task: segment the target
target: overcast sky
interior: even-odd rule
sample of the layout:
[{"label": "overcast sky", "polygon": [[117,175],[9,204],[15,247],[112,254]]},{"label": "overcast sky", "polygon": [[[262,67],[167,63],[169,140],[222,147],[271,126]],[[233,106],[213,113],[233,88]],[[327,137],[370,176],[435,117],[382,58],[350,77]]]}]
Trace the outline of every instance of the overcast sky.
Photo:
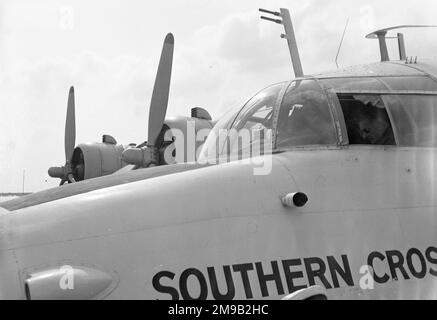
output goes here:
[{"label": "overcast sky", "polygon": [[[76,91],[76,143],[100,141],[102,134],[109,133],[122,143],[139,142],[147,139],[147,116],[153,84],[163,40],[168,31],[175,35],[175,52],[168,115],[189,115],[191,107],[202,106],[216,119],[228,109],[241,105],[245,99],[267,85],[292,78],[292,70],[286,42],[279,37],[283,26],[259,20],[258,7],[277,10],[281,7],[290,8],[305,73],[310,74],[335,69],[334,58],[347,17],[350,21],[339,60],[340,67],[378,61],[379,55],[377,41],[363,39],[366,34],[379,28],[402,24],[437,24],[437,2],[420,0],[410,1],[384,0],[353,1],[347,0],[290,0],[286,1],[222,0],[161,0],[157,1],[129,0],[77,0],[73,1],[45,0],[0,0],[0,192],[22,191],[22,170],[26,170],[25,191],[36,191],[57,185],[58,181],[48,177],[47,170],[51,165],[64,165],[64,130],[68,88],[74,84]],[[436,30],[406,31],[407,54],[433,59],[437,53]]]}]

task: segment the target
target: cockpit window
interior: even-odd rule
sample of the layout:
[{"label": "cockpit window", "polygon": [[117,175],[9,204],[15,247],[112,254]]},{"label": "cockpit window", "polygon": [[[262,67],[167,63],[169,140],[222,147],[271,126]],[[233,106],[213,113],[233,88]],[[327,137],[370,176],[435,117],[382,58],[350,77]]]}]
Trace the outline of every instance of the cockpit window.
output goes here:
[{"label": "cockpit window", "polygon": [[359,92],[363,91],[367,92],[379,90],[386,90],[385,86],[376,78],[368,77],[360,77],[358,78],[330,78],[321,80],[327,88],[333,88],[337,92],[345,92],[343,91],[351,92],[351,91],[355,92]]},{"label": "cockpit window", "polygon": [[268,87],[261,91],[248,101],[240,111],[225,121],[217,123],[210,135],[208,137],[201,151],[199,159],[200,162],[210,159],[236,156],[240,159],[262,154],[267,149],[265,143],[269,144],[268,150],[272,149],[271,135],[273,122],[273,110],[278,101],[281,90],[286,84],[280,83]]},{"label": "cockpit window", "polygon": [[380,80],[391,90],[414,91],[432,91],[437,92],[437,82],[432,79],[428,77],[422,76],[411,76],[409,77],[381,77]]},{"label": "cockpit window", "polygon": [[384,95],[383,98],[388,108],[393,119],[393,123],[396,129],[399,146],[435,147],[437,147],[437,95],[409,95]]},{"label": "cockpit window", "polygon": [[[256,95],[246,104],[239,114],[231,128],[231,131],[229,135],[229,147],[231,154],[234,154],[249,151],[249,149],[255,149],[260,153],[260,148],[265,143],[265,139],[269,133],[271,133],[273,122],[273,112],[275,105],[277,102],[280,91],[285,84],[281,83],[267,88]],[[271,138],[269,143],[272,143]]]},{"label": "cockpit window", "polygon": [[254,127],[262,127],[271,129],[273,108],[276,102],[279,93],[283,85],[284,84],[279,84],[268,87],[260,92],[247,102],[241,111],[231,127],[237,130],[241,130],[243,128],[250,129]]},{"label": "cockpit window", "polygon": [[281,107],[278,120],[277,137],[277,141],[276,145],[277,149],[283,149],[289,147],[309,145],[337,145],[337,138],[334,123],[331,114],[328,101],[325,93],[315,80],[302,80],[292,82],[287,91],[284,97]]},{"label": "cockpit window", "polygon": [[198,158],[199,162],[204,162],[209,159],[218,158],[220,154],[226,139],[220,139],[221,136],[226,135],[229,128],[238,114],[238,110],[231,109],[226,112],[215,125],[212,130],[209,134],[205,142],[200,151]]},{"label": "cockpit window", "polygon": [[391,124],[384,102],[380,95],[364,94],[338,94],[338,96],[346,124],[349,140],[349,144],[372,145],[395,145],[395,138]]}]

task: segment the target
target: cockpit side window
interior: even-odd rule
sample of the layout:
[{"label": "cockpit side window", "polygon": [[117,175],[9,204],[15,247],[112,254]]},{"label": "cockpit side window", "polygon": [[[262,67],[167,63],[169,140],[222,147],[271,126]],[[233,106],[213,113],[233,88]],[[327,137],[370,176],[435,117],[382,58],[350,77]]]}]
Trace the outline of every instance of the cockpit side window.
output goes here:
[{"label": "cockpit side window", "polygon": [[234,127],[237,130],[245,129],[250,130],[257,128],[271,128],[272,122],[272,118],[274,103],[275,103],[274,96],[271,96],[270,99],[263,100],[253,104],[250,109],[243,113],[242,113],[240,118],[235,122]]},{"label": "cockpit side window", "polygon": [[310,145],[337,145],[337,136],[328,101],[325,93],[315,80],[302,80],[291,83],[284,97],[280,110],[278,120],[276,148],[280,150],[290,147]]},{"label": "cockpit side window", "polygon": [[338,98],[341,106],[346,124],[349,140],[349,144],[368,145],[396,145],[395,138],[390,120],[384,102],[380,95],[370,94],[363,94],[338,94]]},{"label": "cockpit side window", "polygon": [[399,146],[403,146],[408,147],[412,146],[421,147],[437,147],[437,95],[402,94],[404,95],[384,95],[383,98],[392,116],[397,134]]},{"label": "cockpit side window", "polygon": [[225,121],[221,120],[216,124],[207,139],[200,153],[199,162],[203,162],[212,159],[217,159],[236,158],[241,159],[264,154],[271,152],[272,148],[273,117],[274,111],[280,101],[287,83],[280,83],[268,87],[262,90],[249,100],[245,104],[238,112],[230,114]]},{"label": "cockpit side window", "polygon": [[[271,132],[273,124],[273,111],[281,91],[285,84],[281,83],[269,87],[261,91],[250,100],[247,103],[238,115],[231,127],[229,134],[229,150],[223,150],[234,155],[238,155],[243,158],[249,156],[255,149],[262,153],[260,149],[264,148],[264,143],[272,144],[271,140],[264,138]],[[268,150],[272,150],[271,145]]]}]

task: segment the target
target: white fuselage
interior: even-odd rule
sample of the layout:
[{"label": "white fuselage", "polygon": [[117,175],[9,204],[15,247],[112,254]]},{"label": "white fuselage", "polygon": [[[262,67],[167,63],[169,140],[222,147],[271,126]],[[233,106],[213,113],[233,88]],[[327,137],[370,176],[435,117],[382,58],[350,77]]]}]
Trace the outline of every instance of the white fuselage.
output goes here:
[{"label": "white fuselage", "polygon": [[[62,265],[83,265],[105,271],[113,276],[113,283],[103,297],[110,299],[152,299],[223,298],[232,299],[261,298],[278,299],[296,290],[316,284],[326,287],[328,299],[349,298],[437,299],[437,182],[435,171],[437,152],[434,148],[408,148],[368,146],[333,148],[307,147],[273,155],[273,169],[269,175],[253,175],[253,164],[246,160],[163,176],[89,192],[0,215],[0,299],[25,299],[24,280],[32,272]],[[299,191],[308,195],[308,202],[302,209],[282,206],[281,196]],[[364,273],[362,267],[373,264],[376,282],[373,289],[362,286]]]}]

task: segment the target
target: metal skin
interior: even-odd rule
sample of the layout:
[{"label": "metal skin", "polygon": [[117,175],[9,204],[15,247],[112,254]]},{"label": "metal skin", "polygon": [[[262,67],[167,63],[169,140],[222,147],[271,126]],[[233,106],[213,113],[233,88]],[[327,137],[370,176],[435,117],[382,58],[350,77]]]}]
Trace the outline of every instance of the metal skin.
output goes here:
[{"label": "metal skin", "polygon": [[[80,164],[78,161],[79,157],[79,153],[83,153],[83,168],[74,170],[74,177],[75,181],[80,181],[112,174],[125,167],[127,164],[123,161],[122,154],[128,147],[120,144],[102,143],[84,143],[78,145],[74,150],[71,164],[74,169]],[[212,121],[208,120],[180,116],[167,118],[164,123],[166,125],[171,129],[176,129],[183,133],[186,138],[187,124],[188,121],[193,121],[195,125],[195,133],[202,129],[213,129]],[[201,142],[196,142],[196,149],[201,145]],[[187,154],[187,147],[185,142],[185,147],[184,154]],[[167,140],[171,142],[171,137],[167,136]],[[175,163],[175,160],[170,163]],[[78,173],[83,171],[83,174]]]},{"label": "metal skin", "polygon": [[[189,137],[193,136],[193,133],[188,133],[187,130],[194,130],[196,135],[201,129],[205,133],[209,131],[213,128],[212,121],[203,119],[194,118],[181,116],[175,117],[170,117],[165,120],[164,125],[166,125],[170,128],[170,132],[164,135],[164,141],[171,141],[177,136],[175,132],[177,131],[182,134],[183,137]],[[193,145],[195,148],[195,150],[189,150],[189,145],[187,139],[184,139],[184,157],[183,161],[178,162],[192,162],[196,160],[193,156],[197,154],[194,152],[200,148],[204,141],[196,141]],[[169,163],[175,163],[177,162],[175,157],[171,157],[172,161]],[[174,149],[176,150],[176,145],[174,145]],[[189,124],[191,121],[191,125]]]},{"label": "metal skin", "polygon": [[[219,287],[225,288],[222,266],[242,263],[261,262],[266,272],[271,273],[271,261],[317,257],[326,261],[326,256],[348,256],[355,286],[349,286],[341,282],[342,287],[327,290],[328,298],[362,298],[437,299],[437,278],[428,273],[423,279],[404,280],[400,274],[398,280],[375,286],[374,290],[360,290],[359,283],[361,266],[366,264],[368,255],[374,251],[398,250],[404,254],[413,247],[423,251],[437,242],[437,224],[435,190],[437,182],[433,171],[437,154],[434,150],[385,149],[381,147],[347,147],[330,150],[304,150],[275,155],[273,159],[273,172],[266,176],[252,176],[252,164],[238,162],[175,174],[96,191],[21,210],[1,217],[3,229],[0,244],[0,299],[24,299],[24,281],[28,270],[66,265],[87,264],[116,272],[121,280],[118,285],[107,297],[113,299],[170,299],[170,295],[157,292],[152,285],[153,277],[161,270],[175,273],[175,279],[162,279],[163,283],[178,289],[178,282],[182,271],[193,266],[207,275],[207,267],[213,266],[218,274]],[[310,199],[305,207],[290,209],[281,205],[280,196],[298,190],[304,191]],[[269,288],[267,297],[262,297],[255,271],[249,273],[254,298],[281,298],[286,292],[285,274],[281,274],[284,292],[281,296],[275,286]],[[240,277],[234,272],[235,298],[246,298]],[[386,259],[375,266],[377,274],[391,273]],[[199,284],[193,281],[187,291],[196,298]],[[295,282],[301,286],[309,283],[304,276]],[[213,299],[208,283],[208,298]],[[331,277],[327,271],[326,278],[332,284]],[[437,267],[428,263],[428,268]]]},{"label": "metal skin", "polygon": [[[190,150],[186,137],[195,137],[200,130],[204,130],[204,139],[205,139],[210,131],[213,127],[213,121],[199,118],[182,116],[177,116],[165,119],[158,139],[160,147],[158,148],[133,147],[127,148],[123,151],[121,159],[123,163],[137,164],[135,165],[129,165],[126,169],[120,170],[123,172],[130,170],[134,170],[144,166],[145,167],[152,163],[152,158],[159,158],[159,162],[154,165],[164,165],[187,162],[191,162],[196,160],[196,156],[195,149],[198,151],[204,140],[198,141],[193,142],[194,150]],[[177,159],[172,151],[178,151],[174,142],[178,135],[183,141],[183,149],[181,153],[185,156]],[[188,158],[187,154],[193,155]],[[187,130],[191,131],[188,135]]]},{"label": "metal skin", "polygon": [[105,143],[87,143],[78,145],[75,149],[75,154],[79,152],[83,154],[84,160],[84,174],[81,180],[76,178],[76,181],[79,181],[112,174],[126,165],[122,160],[121,156],[123,151],[125,150],[125,146]]},{"label": "metal skin", "polygon": [[164,121],[168,103],[172,67],[174,44],[174,37],[170,32],[165,38],[157,73],[153,90],[151,101],[149,116],[148,139],[148,146],[153,147],[160,132]]},{"label": "metal skin", "polygon": [[[73,299],[77,300],[86,299],[91,299],[106,291],[113,281],[113,277],[111,275],[95,269],[80,266],[80,267],[75,266],[74,268],[65,266],[64,268],[56,268],[33,273],[29,269],[29,276],[25,283],[26,298],[30,300],[46,300],[55,297],[62,299]],[[70,290],[65,289],[69,286],[68,280],[63,278],[68,271],[70,271],[73,281],[70,285],[73,288]],[[58,284],[63,282],[63,286]]]},{"label": "metal skin", "polygon": [[67,160],[71,159],[75,143],[76,128],[75,127],[75,104],[74,91],[74,87],[70,87],[67,108],[67,112],[65,128],[64,145],[65,143],[65,156]]},{"label": "metal skin", "polygon": [[[272,155],[272,172],[261,177],[252,174],[261,157],[255,162],[250,159],[149,178],[82,193],[9,212],[0,207],[0,299],[25,299],[25,280],[31,275],[66,265],[86,267],[113,275],[113,280],[107,291],[96,297],[111,299],[158,299],[221,298],[240,299],[253,298],[280,299],[295,291],[316,284],[325,288],[328,299],[437,299],[437,178],[435,172],[437,164],[437,150],[433,148],[348,145],[346,138],[337,146],[313,146],[293,148]],[[386,62],[357,67],[317,76],[315,78],[379,76],[425,74],[435,80],[436,64],[406,65],[402,62]],[[302,207],[287,207],[282,204],[282,197],[297,192],[305,193],[309,201]],[[362,267],[371,262],[378,280],[372,289],[362,287]]]},{"label": "metal skin", "polygon": [[75,182],[73,175],[73,169],[71,165],[71,161],[74,149],[75,143],[76,130],[75,125],[75,104],[74,87],[70,86],[67,104],[67,112],[65,126],[64,142],[65,158],[65,165],[61,167],[53,167],[49,168],[48,173],[51,177],[61,179],[60,185],[62,185],[66,182],[70,183]]}]

